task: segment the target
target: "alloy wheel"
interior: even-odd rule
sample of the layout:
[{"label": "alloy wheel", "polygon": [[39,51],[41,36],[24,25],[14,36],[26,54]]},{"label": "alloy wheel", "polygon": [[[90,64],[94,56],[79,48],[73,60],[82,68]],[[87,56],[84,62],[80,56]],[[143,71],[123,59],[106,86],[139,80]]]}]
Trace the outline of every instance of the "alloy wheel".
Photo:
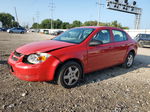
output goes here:
[{"label": "alloy wheel", "polygon": [[78,68],[79,67],[73,66],[71,66],[67,68],[66,69],[64,72],[64,83],[69,86],[73,85],[77,82],[78,82],[80,76],[80,72]]},{"label": "alloy wheel", "polygon": [[130,67],[133,63],[133,59],[134,59],[132,54],[130,54],[127,59],[127,66]]}]

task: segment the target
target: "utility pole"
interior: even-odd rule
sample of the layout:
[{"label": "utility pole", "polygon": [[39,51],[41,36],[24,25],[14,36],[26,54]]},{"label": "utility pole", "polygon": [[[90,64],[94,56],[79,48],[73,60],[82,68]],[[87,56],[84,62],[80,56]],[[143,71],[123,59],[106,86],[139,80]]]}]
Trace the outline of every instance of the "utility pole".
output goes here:
[{"label": "utility pole", "polygon": [[105,5],[103,4],[101,4],[101,0],[97,0],[99,1],[96,3],[98,6],[98,17],[97,26],[100,26],[101,16],[100,17],[101,10],[101,6]]},{"label": "utility pole", "polygon": [[35,22],[35,18],[33,16],[32,20],[33,18],[33,25]]},{"label": "utility pole", "polygon": [[53,0],[51,0],[48,7],[50,8],[50,17],[51,25],[51,29],[53,29],[53,16],[54,8],[54,4]]},{"label": "utility pole", "polygon": [[36,12],[37,22],[37,26],[36,27],[38,28],[36,28],[38,32],[38,30],[39,18],[39,11]]},{"label": "utility pole", "polygon": [[16,19],[18,23],[18,27],[19,27],[19,23],[18,18],[16,7],[14,7],[16,18]]}]

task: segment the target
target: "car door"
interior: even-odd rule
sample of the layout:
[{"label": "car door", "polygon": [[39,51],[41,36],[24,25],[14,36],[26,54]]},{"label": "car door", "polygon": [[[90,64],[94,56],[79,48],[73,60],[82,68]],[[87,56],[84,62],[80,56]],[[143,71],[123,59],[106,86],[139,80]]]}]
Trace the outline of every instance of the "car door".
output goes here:
[{"label": "car door", "polygon": [[14,33],[16,33],[16,28],[12,28],[11,31]]},{"label": "car door", "polygon": [[112,50],[114,59],[113,59],[116,65],[117,64],[123,63],[125,55],[126,55],[129,44],[127,36],[125,32],[120,30],[116,30],[114,29],[112,30],[113,38],[113,49]]},{"label": "car door", "polygon": [[20,33],[21,32],[21,28],[17,28],[17,33]]},{"label": "car door", "polygon": [[93,37],[91,41],[94,40],[98,40],[102,42],[102,44],[95,46],[88,46],[88,72],[94,71],[100,69],[113,65],[114,63],[112,59],[113,58],[112,55],[113,44],[111,43],[112,39],[111,37],[110,30],[106,29],[107,30],[101,30]]},{"label": "car door", "polygon": [[15,28],[14,31],[16,33],[18,33],[18,28]]}]

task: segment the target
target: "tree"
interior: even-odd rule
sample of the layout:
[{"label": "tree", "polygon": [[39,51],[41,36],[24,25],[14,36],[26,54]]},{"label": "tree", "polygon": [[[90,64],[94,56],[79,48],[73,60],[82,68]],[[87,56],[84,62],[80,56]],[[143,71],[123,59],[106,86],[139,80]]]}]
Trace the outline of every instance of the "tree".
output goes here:
[{"label": "tree", "polygon": [[62,26],[63,22],[59,19],[58,19],[54,21],[54,28],[56,29],[60,29],[64,26]]},{"label": "tree", "polygon": [[7,28],[19,26],[19,23],[16,22],[14,16],[10,15],[12,14],[6,13],[0,13],[0,20],[3,24],[4,25],[2,26]]},{"label": "tree", "polygon": [[130,29],[128,27],[124,27],[119,23],[118,22],[116,19],[115,21],[113,21],[109,24],[110,26],[119,28],[124,29]]},{"label": "tree", "polygon": [[41,28],[50,29],[51,27],[51,20],[50,19],[46,19],[42,21],[40,25]]},{"label": "tree", "polygon": [[[97,26],[97,21],[87,21],[83,23],[82,22],[77,20],[73,21],[73,23],[71,24],[68,22],[63,22],[62,20],[58,19],[56,20],[52,20],[53,24],[53,28],[56,29],[67,29],[76,27],[85,26]],[[32,25],[32,29],[33,28],[37,29],[36,28],[51,29],[51,19],[44,19],[41,23],[41,24],[35,23]],[[116,27],[124,29],[129,29],[128,27],[124,27],[119,23],[117,22],[119,21],[111,21],[113,22],[104,23],[100,22],[100,24],[99,22],[100,26],[107,26]]]},{"label": "tree", "polygon": [[70,27],[70,26],[69,22],[63,22],[62,25],[62,29],[69,29]]},{"label": "tree", "polygon": [[36,23],[33,23],[33,24],[31,28],[36,29],[40,28],[40,24]]},{"label": "tree", "polygon": [[71,25],[71,27],[78,27],[82,26],[82,22],[77,20],[73,21],[73,23]]},{"label": "tree", "polygon": [[[51,19],[46,19],[42,21],[40,25],[41,27],[42,28],[51,29]],[[55,20],[52,20],[53,28],[56,29],[61,29],[62,28],[62,24],[63,22],[59,19]]]},{"label": "tree", "polygon": [[96,26],[97,25],[97,21],[86,21],[85,23],[84,21],[84,26]]},{"label": "tree", "polygon": [[129,29],[129,27],[122,27],[122,29]]},{"label": "tree", "polygon": [[18,27],[19,26],[20,27],[19,23],[15,21],[13,21],[12,24],[11,28],[12,27]]},{"label": "tree", "polygon": [[121,24],[117,22],[117,20],[113,21],[110,23],[110,26],[115,27],[121,28],[123,26]]}]

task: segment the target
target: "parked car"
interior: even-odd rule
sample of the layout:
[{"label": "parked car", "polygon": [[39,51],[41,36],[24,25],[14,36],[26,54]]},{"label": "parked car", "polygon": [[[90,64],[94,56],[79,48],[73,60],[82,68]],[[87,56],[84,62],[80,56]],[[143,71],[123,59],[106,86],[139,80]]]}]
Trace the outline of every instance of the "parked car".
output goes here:
[{"label": "parked car", "polygon": [[135,39],[138,43],[139,47],[143,47],[148,45],[149,47],[150,45],[150,34],[138,34],[135,38]]},{"label": "parked car", "polygon": [[40,31],[40,29],[30,29],[29,32],[34,32],[39,33]]},{"label": "parked car", "polygon": [[0,31],[4,31],[3,32],[8,30],[6,29],[8,28],[0,28]]},{"label": "parked car", "polygon": [[44,41],[31,43],[18,48],[13,52],[11,54],[8,60],[9,67],[11,72],[12,73],[19,78],[23,80],[30,81],[49,81],[53,80],[58,82],[57,83],[66,88],[71,88],[76,86],[83,77],[84,79],[84,74],[98,70],[113,66],[122,64],[122,66],[126,68],[130,68],[133,64],[134,60],[137,50],[137,44],[126,32],[121,29],[110,27],[81,27],[79,28],[74,28],[67,31],[56,37],[52,40],[48,40]]},{"label": "parked car", "polygon": [[57,36],[64,32],[65,31],[57,30],[59,31],[55,31],[49,34]]},{"label": "parked car", "polygon": [[8,33],[22,33],[22,34],[27,32],[28,31],[24,28],[20,27],[18,28],[12,28],[7,30]]},{"label": "parked car", "polygon": [[65,31],[59,31],[61,30],[54,32],[54,35],[57,36],[64,32]]},{"label": "parked car", "polygon": [[1,29],[0,27],[0,31],[3,31],[2,27]]}]

